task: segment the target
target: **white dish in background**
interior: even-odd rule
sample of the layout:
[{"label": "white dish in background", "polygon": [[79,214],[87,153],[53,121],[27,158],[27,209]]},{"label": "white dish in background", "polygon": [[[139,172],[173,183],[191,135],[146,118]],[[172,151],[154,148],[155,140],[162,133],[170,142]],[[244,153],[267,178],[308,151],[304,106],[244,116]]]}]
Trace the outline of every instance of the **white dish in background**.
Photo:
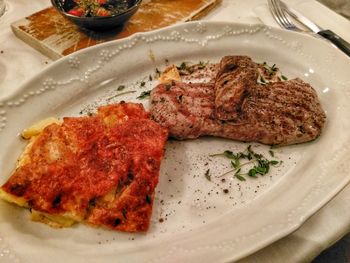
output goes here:
[{"label": "white dish in background", "polygon": [[[241,182],[226,175],[226,183],[215,177],[229,169],[229,162],[222,158],[209,158],[210,154],[230,150],[243,151],[248,144],[215,138],[205,138],[189,141],[170,141],[167,145],[154,205],[151,228],[147,234],[129,234],[79,225],[65,229],[56,229],[28,220],[28,211],[0,201],[0,246],[4,262],[37,262],[44,258],[50,258],[50,262],[223,262],[236,260],[250,254],[292,232],[343,188],[349,182],[350,142],[348,132],[350,125],[349,85],[348,76],[350,65],[347,57],[327,43],[310,36],[273,29],[259,25],[245,25],[229,23],[192,22],[149,33],[137,34],[127,39],[108,43],[84,50],[58,61],[20,88],[18,92],[10,97],[0,99],[0,139],[2,148],[0,155],[1,185],[9,177],[17,159],[26,144],[17,137],[21,130],[36,121],[51,116],[77,116],[107,102],[129,101],[142,102],[148,107],[147,101],[135,98],[143,91],[151,89],[157,81],[149,79],[149,75],[154,76],[155,70],[164,68],[167,61],[178,64],[184,61],[218,61],[222,56],[232,54],[250,55],[257,62],[275,63],[287,77],[300,77],[314,86],[327,113],[327,122],[321,137],[314,142],[275,149],[276,159],[284,161],[283,165],[274,169],[266,176]],[[137,91],[116,98],[118,85],[126,85],[125,91]],[[269,147],[253,143],[255,150],[268,156]],[[213,181],[209,181],[204,177],[207,169],[213,174]],[[224,189],[230,190],[226,195]]]}]

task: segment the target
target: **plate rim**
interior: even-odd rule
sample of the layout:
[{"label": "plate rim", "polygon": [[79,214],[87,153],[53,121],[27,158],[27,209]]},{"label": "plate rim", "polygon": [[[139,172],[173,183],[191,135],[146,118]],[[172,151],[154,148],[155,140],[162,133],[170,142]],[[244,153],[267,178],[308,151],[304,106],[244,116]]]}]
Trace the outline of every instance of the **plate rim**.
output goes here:
[{"label": "plate rim", "polygon": [[[318,43],[326,43],[319,39],[315,39],[310,35],[305,35],[301,33],[290,32],[260,24],[246,24],[230,22],[223,22],[196,21],[180,24],[149,32],[145,32],[137,33],[127,38],[108,42],[81,50],[54,62],[42,71],[29,79],[25,82],[17,89],[7,97],[4,98],[4,101],[15,97],[22,91],[46,74],[54,69],[59,65],[67,61],[70,57],[74,57],[91,52],[118,45],[123,42],[126,43],[143,36],[150,36],[165,32],[170,32],[171,30],[175,30],[179,28],[190,28],[191,26],[200,24],[212,26],[219,26],[228,25],[240,28],[249,28],[260,27],[269,31],[279,34],[295,35],[296,34],[303,39],[314,39],[316,41],[321,41]],[[346,186],[350,179],[347,177],[347,181],[340,185],[329,194],[333,197],[327,200],[320,202],[318,207],[314,207],[313,211],[308,214],[303,216],[303,219],[296,222],[287,230],[285,232],[270,238],[269,241],[261,243],[260,246],[240,254],[239,258],[244,257],[274,242],[298,229],[304,222],[328,202],[340,191]],[[329,45],[331,47],[342,55],[342,52],[333,46]],[[1,98],[0,101],[1,102],[3,98]]]}]

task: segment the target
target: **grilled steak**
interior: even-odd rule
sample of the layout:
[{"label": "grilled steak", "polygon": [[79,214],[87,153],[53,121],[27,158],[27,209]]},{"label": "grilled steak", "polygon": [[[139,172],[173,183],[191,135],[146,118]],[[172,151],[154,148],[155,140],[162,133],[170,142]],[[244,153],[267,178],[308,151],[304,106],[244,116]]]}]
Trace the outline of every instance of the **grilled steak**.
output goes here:
[{"label": "grilled steak", "polygon": [[211,117],[214,111],[214,100],[215,96],[213,84],[194,83],[188,84],[174,81],[172,84],[161,84],[152,90],[151,95],[151,117],[157,122],[163,126],[168,128],[171,135],[172,136],[179,139],[196,138],[202,135],[206,125],[206,122],[211,122]]},{"label": "grilled steak", "polygon": [[230,120],[238,117],[242,101],[240,98],[246,96],[249,88],[255,86],[257,82],[263,83],[281,81],[278,75],[279,71],[275,66],[269,67],[266,63],[260,64],[253,62],[250,57],[244,56],[227,56],[222,58],[218,66],[218,71],[215,80],[215,87],[216,95],[215,99],[216,117],[222,120]]},{"label": "grilled steak", "polygon": [[215,100],[216,116],[222,120],[228,120],[237,118],[240,110],[242,101],[240,98],[246,96],[247,88],[255,85],[258,78],[258,73],[257,64],[252,61],[249,57],[243,56],[227,56],[222,59],[219,65],[219,69],[216,77],[215,86]]},{"label": "grilled steak", "polygon": [[[272,145],[276,144],[285,145],[305,142],[317,138],[320,134],[326,118],[315,91],[311,86],[300,79],[295,79],[287,81],[281,81],[272,73],[269,79],[271,81],[263,85],[256,81],[262,70],[258,65],[245,57],[226,57],[220,63],[215,83],[190,83],[174,82],[170,84],[161,84],[154,88],[151,94],[151,117],[163,126],[169,129],[170,136],[180,139],[195,138],[205,135],[217,136],[242,141],[254,141]],[[231,67],[232,62],[239,65]],[[267,73],[263,72],[264,76],[268,78]]]}]

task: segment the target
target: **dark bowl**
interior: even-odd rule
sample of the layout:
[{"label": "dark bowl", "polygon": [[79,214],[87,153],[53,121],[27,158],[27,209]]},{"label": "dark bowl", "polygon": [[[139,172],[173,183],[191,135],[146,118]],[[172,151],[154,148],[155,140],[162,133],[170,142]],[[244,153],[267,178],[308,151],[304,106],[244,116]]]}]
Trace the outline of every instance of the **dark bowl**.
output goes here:
[{"label": "dark bowl", "polygon": [[69,14],[68,11],[74,7],[75,3],[71,0],[51,0],[52,5],[65,17],[73,22],[80,27],[88,29],[97,30],[105,30],[114,28],[122,26],[126,22],[130,19],[132,15],[136,12],[140,5],[143,0],[129,0],[129,7],[126,11],[108,16],[79,17]]}]

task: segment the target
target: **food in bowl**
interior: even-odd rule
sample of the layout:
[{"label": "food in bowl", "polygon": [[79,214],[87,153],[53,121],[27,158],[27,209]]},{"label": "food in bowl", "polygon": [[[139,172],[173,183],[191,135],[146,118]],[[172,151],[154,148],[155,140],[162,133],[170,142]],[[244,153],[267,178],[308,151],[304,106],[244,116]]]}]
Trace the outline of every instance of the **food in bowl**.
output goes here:
[{"label": "food in bowl", "polygon": [[80,17],[85,17],[106,16],[115,15],[127,11],[130,6],[130,1],[126,0],[73,0],[75,6],[68,11],[68,15],[69,14]]},{"label": "food in bowl", "polygon": [[78,26],[90,30],[106,30],[120,27],[126,23],[135,13],[141,5],[142,0],[51,0],[52,5],[56,8],[56,10],[66,18],[70,20]]}]

